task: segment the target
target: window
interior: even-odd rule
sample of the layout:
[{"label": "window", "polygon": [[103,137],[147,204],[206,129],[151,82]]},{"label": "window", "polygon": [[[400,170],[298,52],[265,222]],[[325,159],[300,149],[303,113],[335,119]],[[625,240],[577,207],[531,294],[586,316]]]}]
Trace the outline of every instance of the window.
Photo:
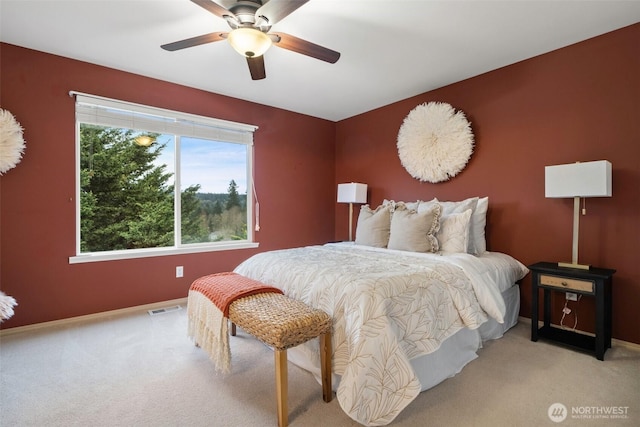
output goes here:
[{"label": "window", "polygon": [[77,254],[69,259],[72,263],[258,246],[253,241],[253,226],[252,151],[254,126],[150,107],[72,92],[76,99]]}]

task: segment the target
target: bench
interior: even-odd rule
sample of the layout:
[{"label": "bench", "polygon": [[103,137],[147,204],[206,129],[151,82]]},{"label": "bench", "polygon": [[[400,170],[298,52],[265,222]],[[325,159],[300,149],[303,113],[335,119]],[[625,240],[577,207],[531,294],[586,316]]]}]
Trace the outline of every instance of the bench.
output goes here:
[{"label": "bench", "polygon": [[319,336],[323,400],[329,403],[332,399],[331,372],[331,336],[332,320],[325,312],[311,307],[302,302],[277,293],[260,293],[235,300],[229,307],[229,319],[232,323],[231,330],[231,335],[236,336],[236,325],[241,327],[245,332],[253,336],[274,349],[275,357],[276,390],[278,425],[284,427],[288,425],[287,395],[288,391],[287,349],[292,348]]},{"label": "bench", "polygon": [[228,323],[231,322],[231,335],[236,336],[236,325],[275,350],[276,387],[278,426],[283,427],[288,425],[287,397],[288,389],[287,349],[298,345],[318,337],[320,346],[321,372],[323,400],[329,403],[332,399],[331,372],[331,338],[332,318],[321,310],[315,309],[298,300],[292,299],[282,294],[281,290],[232,272],[224,272],[201,277],[195,280],[190,287],[188,299],[189,336],[208,353],[218,370],[222,372],[229,372],[231,355],[229,344]]}]

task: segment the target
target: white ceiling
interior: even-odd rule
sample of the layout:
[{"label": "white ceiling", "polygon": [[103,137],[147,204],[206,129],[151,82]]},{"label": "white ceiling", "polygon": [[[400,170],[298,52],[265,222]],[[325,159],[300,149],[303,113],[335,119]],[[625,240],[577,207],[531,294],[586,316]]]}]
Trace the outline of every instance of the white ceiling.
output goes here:
[{"label": "white ceiling", "polygon": [[[640,22],[640,1],[601,1],[453,0],[312,0],[273,26],[273,31],[281,31],[341,52],[341,57],[335,65],[272,46],[265,56],[267,79],[252,82],[245,60],[223,41],[171,52],[161,49],[159,45],[211,32],[229,30],[226,22],[188,0],[0,0],[0,41],[84,61],[334,121],[343,119],[635,23]],[[220,0],[220,4],[228,6],[230,0]]]}]

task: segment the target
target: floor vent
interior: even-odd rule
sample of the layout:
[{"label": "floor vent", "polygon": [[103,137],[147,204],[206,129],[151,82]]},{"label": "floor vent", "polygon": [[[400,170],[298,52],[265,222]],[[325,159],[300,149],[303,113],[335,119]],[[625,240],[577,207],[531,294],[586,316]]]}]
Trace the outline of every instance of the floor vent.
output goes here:
[{"label": "floor vent", "polygon": [[156,309],[152,310],[148,310],[149,315],[155,315],[167,313],[183,309],[180,305],[176,305],[176,306],[161,308]]}]

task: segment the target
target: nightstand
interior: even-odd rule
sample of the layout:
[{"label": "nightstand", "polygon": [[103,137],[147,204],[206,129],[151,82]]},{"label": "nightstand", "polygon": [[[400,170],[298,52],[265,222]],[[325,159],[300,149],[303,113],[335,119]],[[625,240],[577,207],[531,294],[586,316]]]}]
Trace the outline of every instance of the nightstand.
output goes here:
[{"label": "nightstand", "polygon": [[[528,267],[532,274],[532,294],[531,341],[537,341],[539,337],[561,343],[579,349],[594,352],[597,360],[604,360],[604,352],[611,347],[612,329],[612,277],[616,270],[601,268],[592,268],[588,270],[560,267],[556,263],[546,262],[539,262]],[[596,308],[595,337],[552,326],[550,322],[551,312],[551,295],[552,291],[569,292],[595,297]],[[539,328],[538,323],[539,301],[539,288],[543,289],[543,326]]]}]

